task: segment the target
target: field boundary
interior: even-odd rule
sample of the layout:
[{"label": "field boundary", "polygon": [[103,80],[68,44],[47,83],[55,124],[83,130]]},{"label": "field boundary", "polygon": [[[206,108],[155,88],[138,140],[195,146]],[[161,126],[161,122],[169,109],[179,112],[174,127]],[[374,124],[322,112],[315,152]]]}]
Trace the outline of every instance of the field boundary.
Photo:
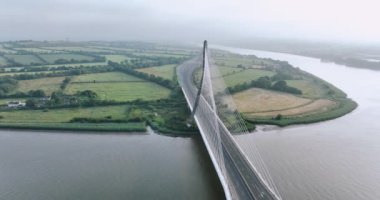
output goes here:
[{"label": "field boundary", "polygon": [[70,83],[73,84],[81,84],[96,83],[116,83],[131,82],[149,82],[151,81],[141,80],[137,80],[135,81],[74,81]]}]

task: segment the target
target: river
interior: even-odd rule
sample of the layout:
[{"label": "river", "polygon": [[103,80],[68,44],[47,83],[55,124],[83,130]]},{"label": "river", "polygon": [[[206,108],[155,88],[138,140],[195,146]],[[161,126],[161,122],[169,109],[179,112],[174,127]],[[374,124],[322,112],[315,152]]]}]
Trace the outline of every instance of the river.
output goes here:
[{"label": "river", "polygon": [[83,200],[142,199],[160,199],[164,200],[171,199],[223,199],[224,195],[217,176],[200,137],[183,138],[162,136],[153,133],[147,134],[109,134],[58,132],[20,131],[13,131],[1,130],[0,135],[0,200],[53,200],[79,199]]},{"label": "river", "polygon": [[311,73],[335,85],[347,93],[349,97],[355,100],[360,106],[351,113],[337,119],[309,125],[297,125],[284,128],[274,128],[270,126],[260,126],[257,131],[250,135],[239,136],[239,142],[249,141],[247,137],[253,137],[260,151],[283,198],[291,200],[380,200],[380,76],[380,72],[343,66],[331,63],[324,63],[317,59],[287,54],[217,46],[216,47],[236,53],[287,61],[294,66]]}]

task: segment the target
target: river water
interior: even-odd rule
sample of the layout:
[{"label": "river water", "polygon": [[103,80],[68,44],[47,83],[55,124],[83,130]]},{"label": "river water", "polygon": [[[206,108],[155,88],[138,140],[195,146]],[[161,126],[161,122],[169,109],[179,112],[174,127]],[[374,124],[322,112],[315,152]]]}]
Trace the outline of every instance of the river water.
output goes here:
[{"label": "river water", "polygon": [[184,138],[163,136],[155,134],[89,134],[64,132],[9,131],[3,130],[0,134],[0,200],[42,200],[79,199],[83,200],[142,199],[223,199],[224,195],[216,174],[200,137]]},{"label": "river water", "polygon": [[223,47],[217,46],[219,48],[233,52],[247,55],[251,54],[262,57],[288,61],[292,65],[298,67],[330,82],[344,91],[359,104],[358,108],[353,112],[337,119],[309,125],[298,125],[285,128],[274,128],[270,126],[261,126],[258,131],[250,135],[241,136],[238,138],[239,142],[249,141],[247,137],[253,137],[264,159],[281,194],[284,199],[317,200],[380,200],[380,72],[343,66],[331,63],[324,63],[317,59],[293,55],[244,49]]}]

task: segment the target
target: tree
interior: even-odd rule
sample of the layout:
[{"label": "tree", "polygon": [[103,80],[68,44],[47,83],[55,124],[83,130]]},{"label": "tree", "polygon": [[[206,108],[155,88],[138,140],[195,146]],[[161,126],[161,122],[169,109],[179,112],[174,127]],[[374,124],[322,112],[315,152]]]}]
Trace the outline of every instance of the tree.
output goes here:
[{"label": "tree", "polygon": [[271,87],[271,81],[269,77],[265,76],[266,77],[261,77],[257,80],[256,81],[252,81],[252,85],[255,87],[261,88],[268,89]]},{"label": "tree", "polygon": [[26,105],[25,103],[26,107],[31,108],[36,108],[38,103],[37,100],[33,99],[30,99],[26,100]]},{"label": "tree", "polygon": [[89,90],[84,90],[86,91],[81,91],[77,93],[77,95],[82,96],[89,97],[87,98],[93,99],[97,98],[97,93],[93,92],[95,91]]},{"label": "tree", "polygon": [[279,114],[273,119],[278,120],[280,120],[284,117],[280,114]]},{"label": "tree", "polygon": [[60,91],[54,91],[51,96],[51,102],[55,103],[53,104],[58,104],[62,103],[63,99],[63,95],[65,95]]},{"label": "tree", "polygon": [[286,81],[282,80],[279,80],[281,81],[277,81],[273,86],[273,89],[281,91],[285,91],[285,90],[287,86],[287,85]]},{"label": "tree", "polygon": [[31,90],[28,92],[29,96],[34,97],[45,97],[46,95],[44,91],[40,89],[36,90]]}]

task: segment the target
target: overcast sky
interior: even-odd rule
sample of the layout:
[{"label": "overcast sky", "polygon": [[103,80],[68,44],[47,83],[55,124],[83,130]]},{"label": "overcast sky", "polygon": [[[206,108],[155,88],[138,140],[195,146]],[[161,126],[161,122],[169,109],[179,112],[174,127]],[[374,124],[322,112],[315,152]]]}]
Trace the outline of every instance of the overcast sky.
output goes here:
[{"label": "overcast sky", "polygon": [[310,39],[327,40],[380,42],[380,0],[0,0],[0,40],[16,40],[23,39],[46,40],[62,40],[67,38],[71,40],[153,40],[194,41],[203,39],[216,40],[226,40],[247,39],[257,37]]}]

